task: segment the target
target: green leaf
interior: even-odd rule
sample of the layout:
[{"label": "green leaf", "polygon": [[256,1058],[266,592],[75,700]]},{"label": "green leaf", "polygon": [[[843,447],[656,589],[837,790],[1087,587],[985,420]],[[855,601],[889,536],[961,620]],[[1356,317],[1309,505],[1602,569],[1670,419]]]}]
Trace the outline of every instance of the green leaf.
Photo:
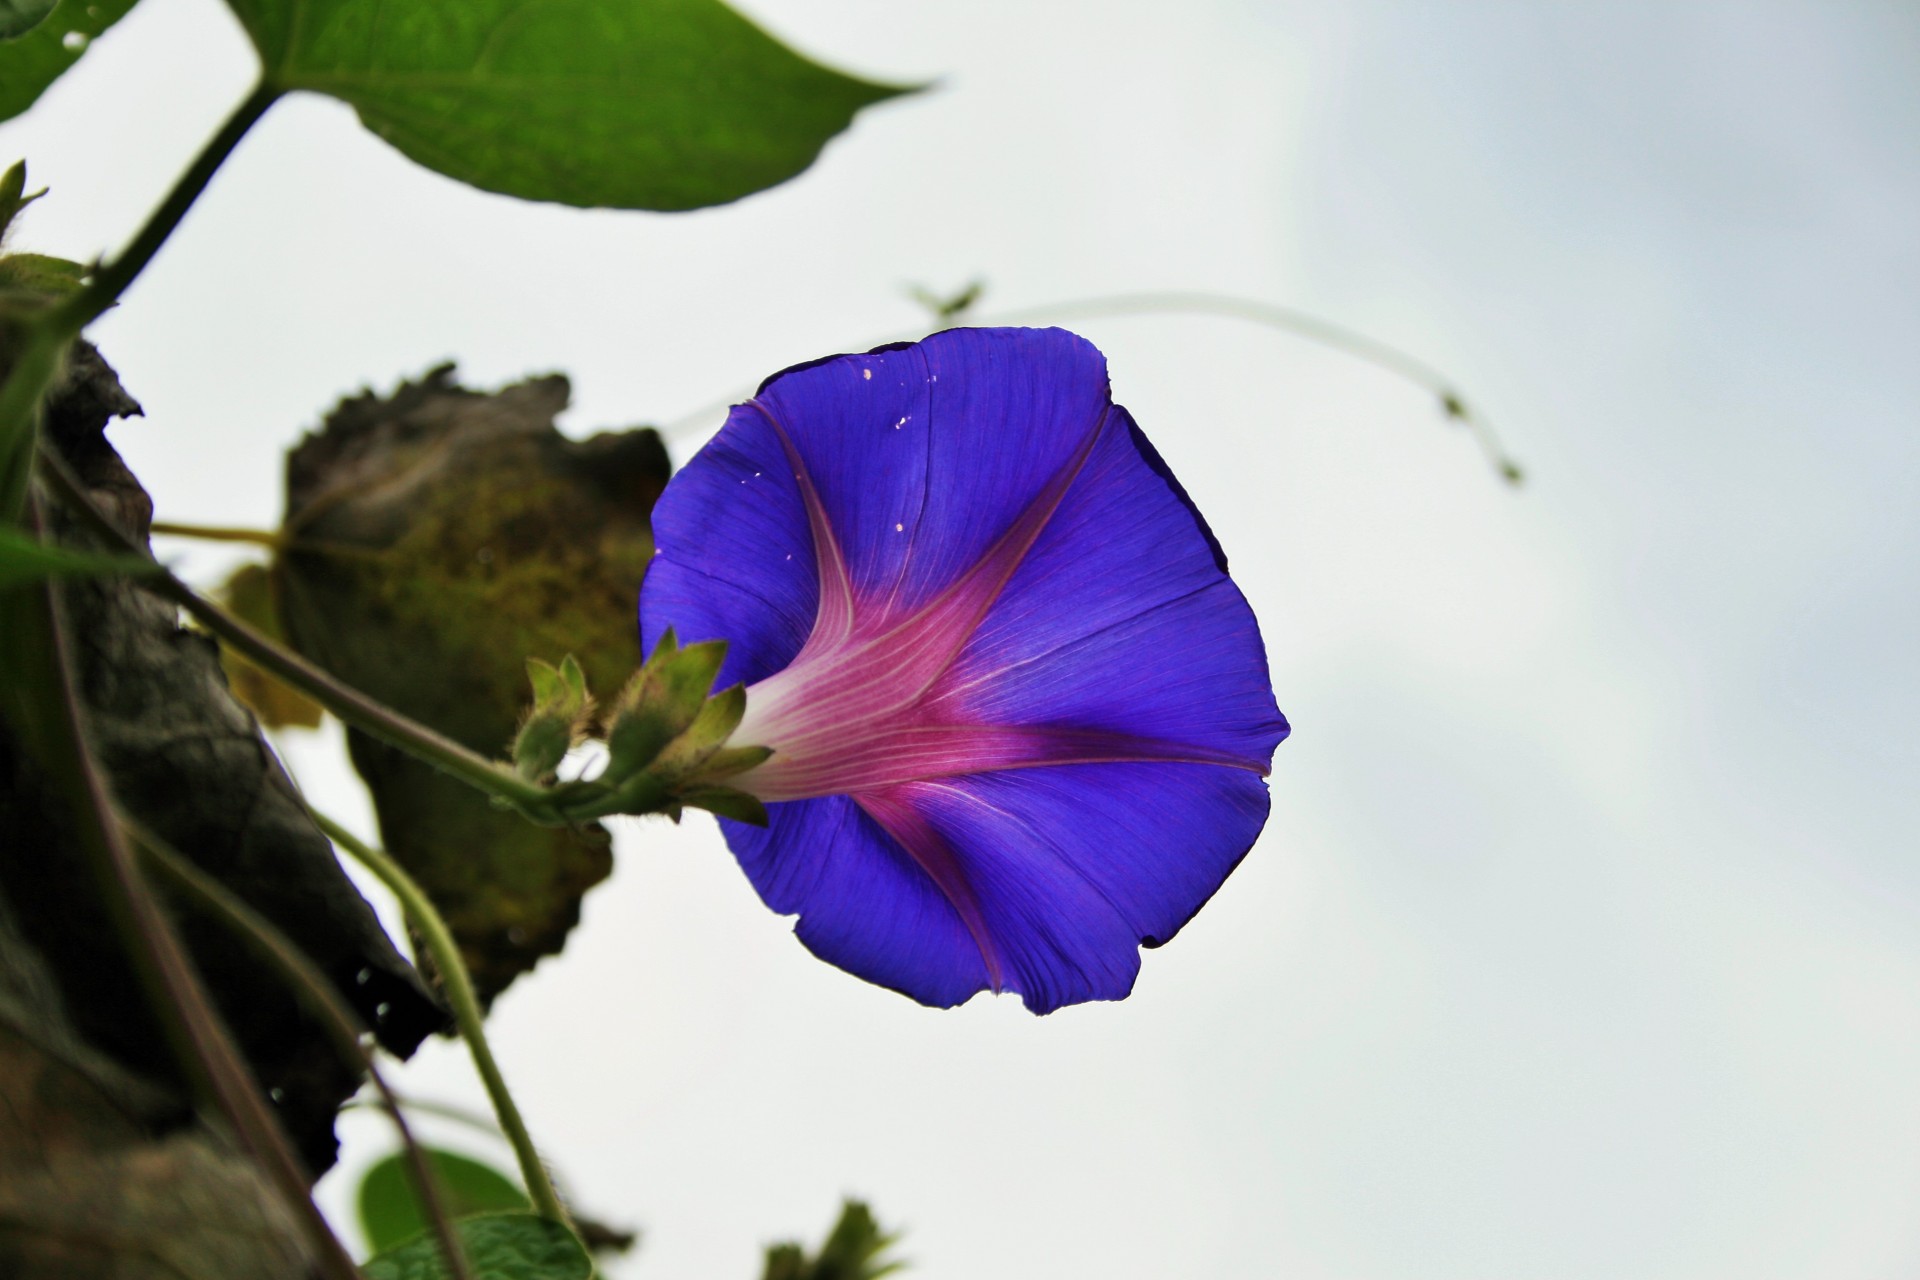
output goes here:
[{"label": "green leaf", "polygon": [[[465,1218],[455,1225],[477,1280],[588,1280],[593,1274],[593,1262],[573,1234],[561,1225],[531,1213],[499,1213]],[[435,1239],[426,1235],[368,1260],[361,1269],[367,1280],[446,1280],[450,1275]]]},{"label": "green leaf", "polygon": [[382,0],[228,0],[261,53],[267,84],[282,90],[312,90],[348,102],[370,130],[428,168],[485,190],[578,206],[681,210],[723,203],[782,182],[805,169],[860,108],[910,90],[849,77],[804,58],[716,0],[468,0],[457,3],[389,5]]},{"label": "green leaf", "polygon": [[12,40],[27,33],[42,22],[54,8],[56,0],[0,0],[0,41]]},{"label": "green leaf", "polygon": [[0,40],[0,121],[14,117],[29,108],[46,88],[83,56],[90,43],[127,13],[137,0],[59,0],[39,23],[15,38]]},{"label": "green leaf", "polygon": [[0,590],[23,585],[56,576],[79,576],[117,574],[149,574],[159,572],[160,566],[151,560],[132,556],[85,552],[43,543],[18,528],[0,528]]},{"label": "green leaf", "polygon": [[[357,1197],[357,1213],[369,1250],[379,1254],[426,1231],[428,1224],[416,1194],[404,1153],[396,1152],[371,1166],[361,1180]],[[529,1209],[528,1196],[506,1175],[485,1164],[448,1151],[423,1148],[439,1179],[447,1213],[455,1219],[490,1212]]]}]

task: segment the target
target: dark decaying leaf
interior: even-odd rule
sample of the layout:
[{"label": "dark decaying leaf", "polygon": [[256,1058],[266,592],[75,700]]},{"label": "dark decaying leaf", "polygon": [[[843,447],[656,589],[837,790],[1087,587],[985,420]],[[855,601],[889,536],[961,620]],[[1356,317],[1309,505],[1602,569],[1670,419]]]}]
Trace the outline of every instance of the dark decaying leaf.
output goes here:
[{"label": "dark decaying leaf", "polygon": [[0,1275],[10,1280],[175,1280],[181,1276],[218,1276],[226,1280],[276,1280],[308,1273],[302,1233],[254,1167],[197,1125],[180,1095],[140,1078],[79,1038],[61,1005],[60,981],[20,930],[9,903],[0,895],[0,1136]]},{"label": "dark decaying leaf", "polygon": [[[96,578],[71,581],[62,590],[95,749],[119,804],[146,827],[249,902],[316,961],[393,1052],[403,1056],[446,1020],[442,1010],[392,944],[309,817],[248,713],[228,694],[212,642],[179,626],[175,610],[129,578]],[[173,1082],[175,1068],[43,777],[9,731],[0,726],[0,892],[10,897],[25,938],[45,957],[80,1036],[141,1075]],[[205,979],[262,1085],[275,1090],[281,1116],[313,1174],[334,1160],[333,1116],[359,1082],[290,995],[220,923],[185,915],[182,932]],[[83,344],[47,408],[44,437],[67,461],[100,508],[137,539],[146,535],[152,504],[102,434],[107,419],[140,411],[96,353]],[[63,509],[48,501],[42,504],[56,539],[82,550],[98,550]]]},{"label": "dark decaying leaf", "polygon": [[[369,394],[347,400],[288,457],[288,550],[276,564],[287,636],[305,655],[382,701],[487,755],[504,756],[527,698],[527,658],[576,655],[592,688],[617,689],[640,663],[634,618],[639,582],[652,553],[648,513],[669,472],[664,447],[650,429],[568,441],[552,427],[569,394],[565,378],[544,376],[487,396],[458,386],[448,365],[382,399]],[[373,793],[385,845],[421,883],[446,915],[484,1000],[496,994],[543,956],[557,952],[578,917],[580,896],[611,870],[607,836],[601,828],[540,828],[492,807],[484,795],[356,732],[351,739],[354,762]]]},{"label": "dark decaying leaf", "polygon": [[136,0],[61,0],[44,19],[16,39],[0,41],[0,120],[12,118],[29,108],[46,88],[83,56],[91,42],[131,10]]},{"label": "dark decaying leaf", "polygon": [[[574,1236],[564,1226],[531,1213],[498,1213],[465,1218],[455,1224],[477,1280],[586,1280],[594,1274],[591,1259]],[[446,1280],[450,1277],[436,1239],[423,1237],[371,1258],[362,1268],[367,1280]]]},{"label": "dark decaying leaf", "polygon": [[676,211],[722,203],[782,182],[805,169],[860,108],[906,91],[834,72],[790,50],[717,0],[464,0],[460,3],[394,5],[378,0],[228,0],[259,49],[269,85],[324,93],[353,105],[365,125],[418,163],[484,190],[575,205]]}]

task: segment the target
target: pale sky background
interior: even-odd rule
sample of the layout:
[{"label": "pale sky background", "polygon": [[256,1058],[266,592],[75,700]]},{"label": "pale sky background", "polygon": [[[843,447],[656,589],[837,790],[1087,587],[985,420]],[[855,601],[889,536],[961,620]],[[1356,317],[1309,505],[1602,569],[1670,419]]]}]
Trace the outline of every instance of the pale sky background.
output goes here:
[{"label": "pale sky background", "polygon": [[[1182,317],[1077,322],[1109,354],[1116,388],[1214,523],[1265,629],[1279,702],[1296,727],[1275,761],[1275,815],[1257,850],[1174,944],[1149,955],[1132,999],[1031,1019],[1013,999],[932,1012],[814,961],[753,895],[709,822],[629,824],[570,950],[501,1000],[492,1028],[535,1132],[586,1210],[648,1232],[614,1276],[753,1280],[764,1241],[823,1233],[843,1192],[869,1197],[925,1280],[1283,1276],[1293,1280],[1863,1280],[1920,1275],[1920,748],[1920,570],[1920,11],[1907,4],[946,3],[755,0],[747,9],[816,56],[880,77],[940,79],[938,91],[870,111],[800,180],[722,210],[683,215],[581,213],[480,195],[414,167],[318,98],[276,106],[97,338],[149,415],[113,433],[168,518],[267,524],[279,516],[279,453],[340,394],[456,357],[473,386],[558,368],[575,379],[570,431],[675,419],[797,360],[865,345],[919,319],[902,286],[990,279],[989,311],[1136,289],[1218,289],[1304,308],[1408,349],[1444,369],[1499,423],[1533,481],[1512,493],[1424,395],[1350,358],[1244,324]],[[0,141],[50,187],[17,244],[83,258],[120,243],[248,83],[251,54],[214,0],[149,0]],[[290,739],[288,753],[316,796],[370,830],[334,742]],[[400,1075],[408,1090],[477,1103],[463,1055],[440,1044]],[[357,1116],[327,1204],[390,1142],[376,1119]],[[506,1160],[483,1136],[435,1129],[445,1143]],[[226,561],[169,543],[206,580]]]}]

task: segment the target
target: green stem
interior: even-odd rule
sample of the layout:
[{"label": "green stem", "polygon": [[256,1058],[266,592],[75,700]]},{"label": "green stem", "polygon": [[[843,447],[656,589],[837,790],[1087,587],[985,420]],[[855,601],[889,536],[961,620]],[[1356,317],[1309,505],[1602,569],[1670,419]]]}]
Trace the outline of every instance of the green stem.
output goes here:
[{"label": "green stem", "polygon": [[28,319],[20,349],[0,391],[0,523],[16,523],[24,507],[41,400],[57,373],[66,347],[86,326],[112,306],[153,257],[242,138],[280,95],[262,80],[247,96],[210,140],[124,250],[94,271],[87,285],[57,305]]},{"label": "green stem", "polygon": [[473,1280],[473,1272],[447,1211],[439,1178],[413,1133],[399,1101],[381,1071],[368,1042],[370,1031],[314,963],[272,923],[227,888],[145,828],[123,818],[125,827],[149,862],[167,881],[236,934],[285,981],[298,1000],[332,1040],[337,1053],[352,1068],[367,1073],[393,1123],[423,1212],[441,1247],[453,1280]]},{"label": "green stem", "polygon": [[32,445],[36,435],[42,398],[58,371],[69,338],[46,328],[32,328],[27,333],[0,388],[0,525],[15,524],[24,510],[34,455]]},{"label": "green stem", "polygon": [[[205,599],[168,571],[143,577],[142,583],[179,605],[238,654],[326,708],[343,721],[525,811],[546,808],[550,800],[545,789],[521,779],[517,774],[438,732],[404,716],[349,685]],[[102,515],[62,461],[44,450],[40,451],[41,473],[48,485],[78,517],[115,549],[143,556],[146,549]]]},{"label": "green stem", "polygon": [[201,151],[120,255],[98,267],[86,287],[49,313],[45,323],[73,337],[115,303],[167,239],[242,138],[279,97],[281,91],[262,81],[257,83]]},{"label": "green stem", "polygon": [[405,915],[418,932],[439,971],[460,1034],[465,1040],[505,1135],[514,1150],[533,1205],[541,1215],[567,1226],[570,1222],[502,1076],[485,1035],[482,1011],[457,946],[441,915],[423,891],[389,855],[365,843],[321,813],[309,809],[318,824],[331,839],[381,880],[400,902]]}]

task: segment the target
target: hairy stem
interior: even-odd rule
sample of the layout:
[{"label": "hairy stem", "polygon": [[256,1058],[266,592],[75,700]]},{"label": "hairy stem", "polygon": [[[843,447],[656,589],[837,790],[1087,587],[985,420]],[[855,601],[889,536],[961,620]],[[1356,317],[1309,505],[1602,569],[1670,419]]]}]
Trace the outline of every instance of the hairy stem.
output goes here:
[{"label": "hairy stem", "polygon": [[381,1106],[394,1124],[421,1208],[442,1250],[452,1280],[473,1280],[473,1272],[447,1211],[440,1180],[414,1136],[399,1101],[380,1070],[369,1042],[370,1032],[321,971],[278,928],[225,887],[144,828],[123,818],[129,833],[153,867],[208,914],[221,921],[253,948],[256,954],[284,980],[307,1011],[325,1030],[341,1057],[354,1069],[364,1071],[381,1097]]},{"label": "hairy stem", "polygon": [[262,81],[256,84],[199,153],[125,249],[97,269],[86,286],[50,313],[45,323],[73,337],[116,302],[168,238],[242,138],[280,96],[280,90]]},{"label": "hairy stem", "polygon": [[249,93],[210,140],[123,251],[95,269],[86,285],[57,305],[26,320],[20,348],[0,390],[0,523],[15,523],[24,507],[41,400],[57,373],[66,347],[86,326],[112,306],[153,257],[245,134],[277,99],[280,91],[261,82]]},{"label": "hairy stem", "polygon": [[380,879],[395,895],[438,968],[460,1034],[466,1042],[505,1135],[515,1152],[533,1205],[540,1214],[566,1226],[570,1222],[502,1076],[485,1035],[482,1012],[456,943],[439,913],[425,893],[389,855],[365,843],[326,816],[310,809],[321,828],[333,841]]},{"label": "hairy stem", "polygon": [[[416,757],[473,786],[523,809],[541,807],[548,801],[545,790],[444,735],[401,714],[371,698],[202,597],[169,572],[144,577],[143,584],[176,603],[242,657],[312,699],[350,725]],[[120,550],[143,556],[146,550],[101,514],[61,460],[44,450],[40,452],[41,472],[51,489],[94,531]]]}]

